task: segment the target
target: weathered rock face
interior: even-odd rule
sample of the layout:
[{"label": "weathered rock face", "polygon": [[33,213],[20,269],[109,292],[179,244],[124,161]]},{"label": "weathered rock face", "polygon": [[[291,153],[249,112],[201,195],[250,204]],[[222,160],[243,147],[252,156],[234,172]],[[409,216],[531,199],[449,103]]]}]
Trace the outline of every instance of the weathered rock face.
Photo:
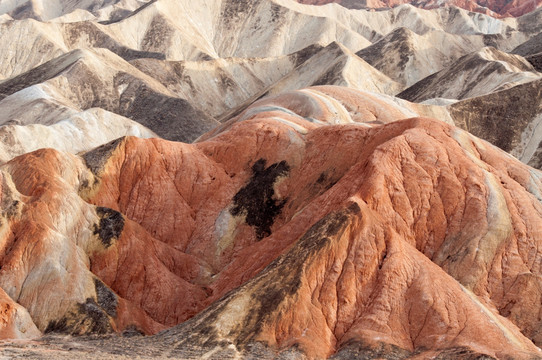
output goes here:
[{"label": "weathered rock face", "polygon": [[68,21],[73,18],[77,19],[80,18],[89,19],[98,18],[101,20],[117,20],[137,9],[144,5],[149,0],[120,0],[104,1],[83,0],[77,1],[61,0],[47,1],[37,0],[32,1],[28,0],[16,0],[12,1],[3,1],[0,5],[0,14],[7,14],[16,19],[31,18],[45,21],[64,16],[64,21]]},{"label": "weathered rock face", "polygon": [[323,5],[331,3],[338,3],[346,7],[354,9],[381,9],[393,7],[404,4],[409,4],[426,9],[432,9],[444,6],[456,6],[471,11],[483,13],[494,16],[501,16],[505,17],[510,16],[521,16],[530,12],[541,6],[542,1],[538,0],[453,0],[449,1],[427,0],[296,0],[300,3],[314,5]]},{"label": "weathered rock face", "polygon": [[528,60],[537,71],[542,72],[542,52],[537,54],[527,56],[526,59],[527,60]]},{"label": "weathered rock face", "polygon": [[[0,285],[12,299],[24,306],[41,332],[103,333],[130,328],[150,333],[188,321],[152,338],[126,340],[125,356],[135,356],[129,345],[139,341],[148,356],[200,357],[212,351],[217,357],[294,355],[315,358],[349,358],[355,354],[386,357],[476,355],[521,358],[540,356],[540,323],[541,301],[539,240],[542,229],[541,173],[522,164],[502,151],[449,124],[421,117],[395,121],[405,110],[367,94],[339,88],[321,87],[261,103],[247,110],[206,139],[192,145],[153,139],[124,138],[77,157],[52,150],[42,150],[15,158],[2,167],[2,235]],[[104,356],[118,348],[114,338],[91,350]],[[331,94],[343,112],[325,111]]]},{"label": "weathered rock face", "polygon": [[127,118],[106,111],[99,108],[91,108],[91,109],[70,115],[65,118],[61,117],[57,123],[47,126],[41,124],[21,125],[9,123],[0,127],[0,163],[6,162],[17,156],[43,148],[51,148],[72,153],[77,153],[89,150],[123,136],[136,136],[144,138],[157,137],[157,135],[145,127]]},{"label": "weathered rock face", "polygon": [[41,335],[40,331],[36,327],[26,309],[14,301],[0,287],[0,339],[28,339],[35,338]]},{"label": "weathered rock face", "polygon": [[488,47],[478,52],[464,56],[447,68],[425,78],[402,92],[396,96],[410,101],[421,102],[431,99],[440,98],[459,100],[484,95],[513,87],[520,84],[539,80],[542,76],[533,66],[530,62],[520,56],[503,53],[494,48]]},{"label": "weathered rock face", "polygon": [[542,10],[538,1],[413,1],[341,1],[344,6],[377,8],[384,11],[354,11],[338,5],[309,6],[290,0],[211,0],[197,3],[187,0],[50,1],[0,0],[0,225],[0,339],[29,339],[46,335],[35,342],[9,342],[0,348],[0,357],[65,358],[243,358],[541,358],[542,295],[540,242],[542,227],[542,174],[467,132],[484,138],[530,165],[542,168],[540,41]]},{"label": "weathered rock face", "polygon": [[[474,55],[489,44],[500,51],[536,47],[540,9],[517,19],[499,19],[453,7],[444,7],[429,11],[406,5],[383,11],[352,11],[341,6],[319,7],[303,5],[290,0],[248,1],[213,0],[197,6],[187,0],[54,1],[47,7],[40,1],[9,1],[0,4],[0,77],[0,126],[8,125],[1,132],[7,141],[0,148],[0,161],[6,161],[17,155],[43,147],[77,153],[125,135],[157,136],[170,140],[191,142],[217,125],[234,117],[260,98],[316,85],[336,85],[393,96],[438,71],[452,70],[455,79],[470,75],[450,68],[460,56]],[[533,80],[533,75],[521,72],[505,86]],[[537,53],[533,53],[528,60],[538,67]],[[448,119],[447,109],[443,106],[438,112]],[[415,110],[416,115],[426,115],[424,111]],[[490,90],[501,89],[500,84]]]},{"label": "weathered rock face", "polygon": [[[480,37],[464,38],[444,32],[431,32],[421,36],[406,28],[398,28],[374,44],[359,51],[357,55],[383,73],[407,87],[432,74],[444,68],[460,57],[471,52],[475,48],[484,47],[484,39]],[[429,48],[425,45],[429,43],[434,44]],[[441,54],[454,54],[448,57]]]},{"label": "weathered rock face", "polygon": [[160,136],[171,140],[190,141],[215,126],[218,122],[202,111],[196,109],[185,100],[175,95],[154,79],[144,74],[116,55],[105,49],[75,50],[18,76],[0,83],[0,106],[5,110],[0,117],[0,124],[5,124],[15,120],[17,124],[28,125],[37,122],[44,125],[54,124],[63,117],[96,107],[104,109],[132,119]]},{"label": "weathered rock face", "polygon": [[539,33],[539,34],[533,37],[520,45],[513,50],[513,53],[520,55],[525,56],[541,53],[542,51],[542,33]]},{"label": "weathered rock face", "polygon": [[461,101],[453,104],[448,107],[452,118],[456,125],[477,136],[481,137],[514,155],[523,162],[537,168],[542,167],[542,150],[541,146],[542,138],[538,125],[542,119],[542,80],[537,80],[490,94]]}]

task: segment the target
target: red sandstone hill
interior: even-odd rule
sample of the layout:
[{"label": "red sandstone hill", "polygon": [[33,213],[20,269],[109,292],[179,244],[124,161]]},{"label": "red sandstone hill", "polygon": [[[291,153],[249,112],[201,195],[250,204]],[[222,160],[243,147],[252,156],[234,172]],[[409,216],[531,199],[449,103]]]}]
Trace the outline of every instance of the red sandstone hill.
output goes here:
[{"label": "red sandstone hill", "polygon": [[[523,164],[497,148],[453,126],[427,118],[403,119],[394,104],[359,91],[326,86],[304,90],[256,104],[195,145],[153,139],[123,138],[78,157],[46,148],[18,157],[1,167],[0,285],[8,296],[1,292],[0,336],[33,337],[41,333],[101,334],[132,329],[150,334],[175,326],[153,337],[122,340],[133,345],[122,348],[126,356],[197,358],[211,354],[216,358],[230,358],[239,355],[263,358],[284,355],[345,359],[355,356],[397,358],[473,358],[477,356],[524,359],[540,356],[542,313],[542,196],[542,173]],[[45,350],[49,356],[96,357],[118,354],[117,339],[113,338],[79,353]],[[45,343],[36,343],[29,350],[38,353]]]},{"label": "red sandstone hill", "polygon": [[432,9],[444,6],[456,6],[471,11],[479,12],[494,16],[503,17],[513,16],[516,17],[529,13],[542,5],[542,0],[448,0],[444,1],[436,0],[296,0],[300,3],[314,5],[324,5],[330,3],[338,3],[346,7],[358,9],[364,8],[375,9],[380,9],[389,8],[404,4],[409,4],[426,9]]}]

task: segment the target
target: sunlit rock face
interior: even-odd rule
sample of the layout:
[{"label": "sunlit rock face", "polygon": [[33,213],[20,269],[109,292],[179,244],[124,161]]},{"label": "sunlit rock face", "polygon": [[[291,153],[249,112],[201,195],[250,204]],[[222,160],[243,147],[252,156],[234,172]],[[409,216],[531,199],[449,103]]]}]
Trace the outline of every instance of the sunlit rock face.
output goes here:
[{"label": "sunlit rock face", "polygon": [[331,3],[337,3],[349,8],[356,9],[382,9],[394,7],[404,4],[408,4],[425,9],[433,9],[446,6],[456,6],[470,11],[483,13],[494,16],[507,17],[513,16],[516,17],[521,16],[530,12],[541,6],[542,1],[538,0],[453,0],[449,1],[433,0],[296,0],[300,3],[314,5],[323,5]]},{"label": "sunlit rock face", "polygon": [[541,357],[541,223],[542,113],[542,9],[537,1],[349,1],[317,7],[290,0],[103,0],[0,1],[0,358],[65,359],[177,358],[182,359],[353,359],[450,359],[532,359]]},{"label": "sunlit rock face", "polygon": [[[202,356],[219,348],[227,356],[274,356],[282,351],[311,358],[365,356],[451,356],[457,353],[520,358],[539,357],[540,319],[532,314],[540,313],[539,239],[542,228],[541,173],[523,164],[501,150],[447,123],[427,118],[408,118],[408,107],[358,91],[324,85],[259,102],[193,145],[154,139],[123,138],[78,156],[52,150],[41,150],[18,157],[0,168],[2,179],[3,233],[0,284],[11,299],[17,299],[26,332],[85,334],[118,332],[128,329],[151,334],[172,326],[169,330],[149,338],[123,341],[141,341],[157,356],[166,352],[177,357]],[[107,342],[95,350],[105,355],[114,344]]]},{"label": "sunlit rock face", "polygon": [[[310,6],[289,0],[253,1],[213,0],[199,5],[187,0],[54,1],[50,2],[17,0],[0,3],[0,80],[0,138],[5,139],[0,146],[0,161],[4,163],[16,156],[43,148],[52,148],[74,154],[90,150],[122,136],[155,137],[176,141],[191,142],[235,116],[260,98],[317,85],[336,85],[393,96],[409,91],[408,101],[424,102],[423,107],[433,106],[432,111],[419,113],[448,121],[452,116],[463,129],[463,119],[472,112],[471,107],[459,116],[447,107],[451,103],[490,94],[539,79],[539,36],[542,12],[538,9],[516,18],[501,18],[492,12],[482,14],[456,7],[433,7],[430,2],[407,4],[365,4],[379,7],[383,11],[356,11],[338,5]],[[521,128],[521,134],[538,152],[537,135],[531,138],[531,130]],[[520,159],[535,166],[533,151],[528,151]],[[516,132],[505,118],[494,122],[511,131]],[[482,5],[499,11],[514,4]],[[496,143],[491,136],[478,131],[476,135]],[[505,149],[516,156],[523,153],[515,147]],[[532,128],[536,122],[534,114],[526,122]],[[476,111],[485,112],[483,100]]]}]

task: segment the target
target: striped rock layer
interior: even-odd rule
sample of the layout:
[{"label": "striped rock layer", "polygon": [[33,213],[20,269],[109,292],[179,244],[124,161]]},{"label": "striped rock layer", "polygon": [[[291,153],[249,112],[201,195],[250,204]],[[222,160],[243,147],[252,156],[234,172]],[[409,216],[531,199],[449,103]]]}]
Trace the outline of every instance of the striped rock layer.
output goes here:
[{"label": "striped rock layer", "polygon": [[[192,144],[126,137],[78,156],[46,148],[17,157],[0,168],[2,217],[0,231],[0,337],[34,337],[41,333],[100,334],[132,330],[148,334],[171,328],[151,337],[126,340],[125,355],[172,356],[179,358],[254,356],[262,358],[283,355],[344,359],[356,356],[403,358],[479,356],[526,358],[541,356],[541,288],[542,174],[486,142],[442,121],[413,116],[394,102],[358,91],[329,87],[315,87],[256,103],[215,132]],[[119,356],[115,337],[80,357]]]}]

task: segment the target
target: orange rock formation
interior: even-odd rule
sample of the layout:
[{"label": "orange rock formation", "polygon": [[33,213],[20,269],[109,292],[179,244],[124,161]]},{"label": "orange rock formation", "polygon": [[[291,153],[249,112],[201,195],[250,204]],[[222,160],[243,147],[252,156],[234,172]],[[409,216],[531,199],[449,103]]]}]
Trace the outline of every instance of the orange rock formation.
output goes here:
[{"label": "orange rock formation", "polygon": [[[439,120],[406,117],[399,106],[369,94],[324,85],[257,103],[226,125],[192,145],[155,139],[123,138],[79,157],[44,149],[16,158],[2,167],[2,236],[0,240],[0,285],[9,297],[26,309],[41,332],[58,331],[78,334],[111,332],[133,327],[149,334],[181,323],[151,340],[177,346],[170,354],[182,356],[183,346],[201,346],[202,354],[214,347],[232,345],[239,353],[251,353],[257,345],[274,352],[292,348],[312,358],[331,357],[348,358],[358,353],[405,356],[453,356],[461,353],[520,358],[540,356],[542,313],[541,289],[542,175],[493,146]],[[9,311],[1,313],[2,322],[14,322]]]}]

